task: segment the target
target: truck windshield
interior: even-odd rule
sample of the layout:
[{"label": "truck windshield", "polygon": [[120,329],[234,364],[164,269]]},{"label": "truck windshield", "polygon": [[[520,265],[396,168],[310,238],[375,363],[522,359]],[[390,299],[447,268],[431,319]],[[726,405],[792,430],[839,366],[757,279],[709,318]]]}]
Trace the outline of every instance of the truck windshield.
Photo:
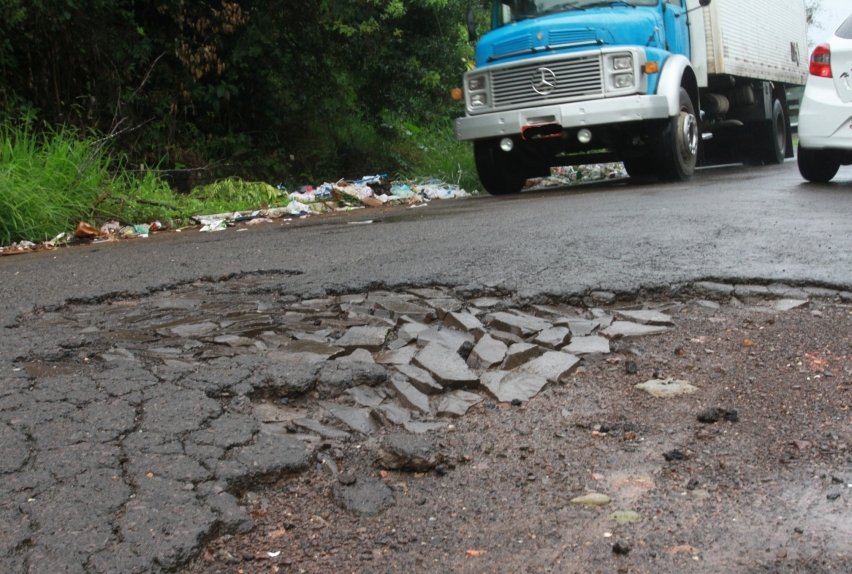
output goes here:
[{"label": "truck windshield", "polygon": [[584,10],[594,7],[614,5],[635,6],[655,6],[660,0],[494,0],[496,25],[500,26],[544,15],[568,11]]}]

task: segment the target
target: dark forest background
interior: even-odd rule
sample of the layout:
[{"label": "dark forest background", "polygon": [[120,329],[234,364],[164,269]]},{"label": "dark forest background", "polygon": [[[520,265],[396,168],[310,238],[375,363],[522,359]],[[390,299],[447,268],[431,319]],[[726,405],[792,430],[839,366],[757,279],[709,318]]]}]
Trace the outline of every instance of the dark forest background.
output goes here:
[{"label": "dark forest background", "polygon": [[450,88],[459,85],[472,53],[465,26],[470,0],[121,0],[0,0],[0,113],[6,122],[26,122],[35,126],[69,126],[109,138],[113,149],[125,154],[130,165],[205,172],[210,178],[233,174],[271,181],[306,181],[410,169],[424,151],[423,141],[452,136],[452,119],[462,113],[461,105],[449,99]]}]

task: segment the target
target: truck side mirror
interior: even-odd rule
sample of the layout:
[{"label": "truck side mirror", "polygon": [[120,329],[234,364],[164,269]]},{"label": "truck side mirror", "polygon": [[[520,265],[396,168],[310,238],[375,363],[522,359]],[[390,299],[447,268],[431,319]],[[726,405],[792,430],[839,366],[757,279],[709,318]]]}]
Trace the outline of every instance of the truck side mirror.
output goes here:
[{"label": "truck side mirror", "polygon": [[477,37],[476,28],[476,22],[474,10],[473,6],[468,8],[467,17],[467,23],[468,41],[472,42],[476,41]]},{"label": "truck side mirror", "polygon": [[701,7],[705,7],[709,5],[711,2],[711,0],[699,0],[699,4]]}]

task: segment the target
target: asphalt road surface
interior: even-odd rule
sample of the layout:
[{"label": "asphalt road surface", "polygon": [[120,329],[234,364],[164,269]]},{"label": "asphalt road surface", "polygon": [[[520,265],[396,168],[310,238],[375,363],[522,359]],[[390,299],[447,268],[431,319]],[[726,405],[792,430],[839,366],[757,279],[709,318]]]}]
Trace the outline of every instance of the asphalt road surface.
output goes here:
[{"label": "asphalt road surface", "polygon": [[[390,487],[372,477],[367,452],[356,442],[400,426],[413,433],[435,432],[457,446],[454,460],[473,460],[470,471],[494,466],[509,478],[524,469],[523,458],[490,461],[490,452],[461,452],[462,439],[449,440],[447,415],[481,405],[458,422],[458,434],[478,450],[483,422],[512,427],[491,433],[511,450],[514,430],[537,420],[535,441],[545,459],[561,448],[547,440],[589,441],[589,452],[607,455],[595,445],[606,417],[633,417],[622,435],[642,444],[614,468],[642,463],[659,484],[654,497],[678,490],[682,477],[660,466],[659,449],[679,451],[711,486],[743,490],[748,496],[732,502],[742,518],[751,520],[755,497],[783,506],[792,532],[827,532],[813,547],[798,549],[795,560],[826,554],[826,573],[846,561],[845,489],[848,462],[848,314],[852,284],[852,168],[843,168],[833,184],[803,184],[793,162],[778,167],[706,169],[685,185],[638,184],[625,180],[522,193],[516,197],[436,201],[418,208],[395,207],[202,233],[193,230],[0,258],[0,572],[172,572],[197,558],[194,571],[232,571],[246,553],[265,550],[266,539],[235,538],[237,547],[201,551],[219,534],[276,532],[293,499],[320,507],[333,503],[312,484],[319,466],[332,470],[325,478],[337,483],[337,463],[366,466],[345,486],[367,487],[366,498],[392,498]],[[722,301],[668,301],[665,333],[638,354],[605,329],[623,309],[539,308],[549,319],[528,317],[516,326],[523,302],[542,294],[559,304],[594,291],[593,302],[613,302],[612,293],[656,294],[701,280],[738,285],[744,299],[769,293],[782,300],[754,310],[730,301],[734,286],[723,287]],[[704,390],[675,409],[639,399],[621,378],[629,372],[640,378],[686,373]],[[476,311],[493,334],[529,355],[508,366],[509,349],[493,340],[505,357],[473,373],[460,355],[486,336]],[[738,427],[695,437],[694,408],[732,404],[742,410]],[[664,548],[691,561],[697,550],[670,539],[665,530],[635,541],[640,559],[652,559],[650,572],[685,572],[676,561],[659,570],[647,548]],[[608,358],[586,362],[564,350],[567,341],[600,331]],[[246,492],[265,481],[300,475],[267,510]],[[588,471],[604,464],[596,456],[563,471],[572,489],[586,492]],[[341,410],[359,417],[348,430],[328,427],[319,409]],[[378,399],[372,410],[343,404],[352,386]],[[492,389],[519,380],[534,392],[510,401]],[[553,533],[560,549],[542,564],[562,564],[574,533]],[[742,476],[711,469],[735,452]],[[789,471],[778,475],[776,451],[792,444]],[[703,571],[727,571],[738,547]],[[646,512],[693,512],[664,500]],[[399,342],[395,366],[373,361]],[[454,318],[462,330],[439,328],[450,311],[468,309]],[[610,547],[597,545],[599,566],[609,572]],[[548,384],[559,401],[529,400]],[[408,498],[386,517],[406,520]],[[420,332],[412,335],[404,317],[419,316]],[[322,543],[338,550],[351,531]],[[540,418],[528,418],[512,404],[540,410]],[[586,384],[563,384],[576,367]],[[783,496],[768,490],[791,482],[798,485]],[[584,526],[570,510],[562,518],[576,529]],[[425,384],[441,380],[422,392],[397,375]],[[381,548],[355,548],[349,552],[381,556]],[[805,494],[816,498],[805,509],[795,507]],[[718,513],[731,511],[731,499],[720,499]],[[430,476],[416,486],[426,489],[443,475]],[[619,475],[598,473],[616,489]],[[290,538],[297,544],[322,541],[311,536]],[[759,532],[770,538],[776,526],[765,523]],[[490,530],[494,546],[504,543],[502,534]],[[814,475],[835,481],[815,488]],[[558,404],[576,405],[576,412],[561,413]],[[270,521],[251,531],[252,517]],[[727,380],[751,385],[744,394]],[[485,313],[488,304],[512,313]],[[462,479],[468,470],[448,474],[448,480]],[[498,515],[509,509],[482,503]],[[341,571],[336,563],[316,571]],[[548,459],[542,468],[562,465]]]},{"label": "asphalt road surface", "polygon": [[[349,290],[372,285],[429,284],[492,286],[526,295],[541,293],[560,295],[599,289],[622,291],[660,287],[707,278],[799,282],[848,288],[852,283],[852,167],[842,167],[832,184],[805,184],[792,161],[780,166],[756,168],[737,167],[703,170],[690,183],[669,185],[631,183],[627,180],[532,192],[504,198],[480,196],[464,200],[437,201],[417,209],[366,210],[342,217],[315,217],[302,221],[205,234],[192,231],[159,234],[148,239],[88,246],[0,259],[0,324],[8,324],[22,309],[56,304],[70,298],[91,297],[114,292],[143,292],[149,288],[200,278],[263,270],[283,270],[300,272],[289,279],[294,293],[315,293],[326,289]],[[372,224],[352,226],[352,222],[373,220]]]}]

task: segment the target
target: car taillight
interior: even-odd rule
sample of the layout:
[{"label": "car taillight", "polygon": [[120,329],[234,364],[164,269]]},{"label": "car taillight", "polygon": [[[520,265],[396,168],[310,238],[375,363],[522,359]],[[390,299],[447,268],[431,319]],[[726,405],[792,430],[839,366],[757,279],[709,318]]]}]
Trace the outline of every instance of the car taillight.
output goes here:
[{"label": "car taillight", "polygon": [[831,61],[831,54],[830,47],[826,42],[817,46],[814,50],[811,56],[809,70],[811,75],[827,78],[832,78]]}]

